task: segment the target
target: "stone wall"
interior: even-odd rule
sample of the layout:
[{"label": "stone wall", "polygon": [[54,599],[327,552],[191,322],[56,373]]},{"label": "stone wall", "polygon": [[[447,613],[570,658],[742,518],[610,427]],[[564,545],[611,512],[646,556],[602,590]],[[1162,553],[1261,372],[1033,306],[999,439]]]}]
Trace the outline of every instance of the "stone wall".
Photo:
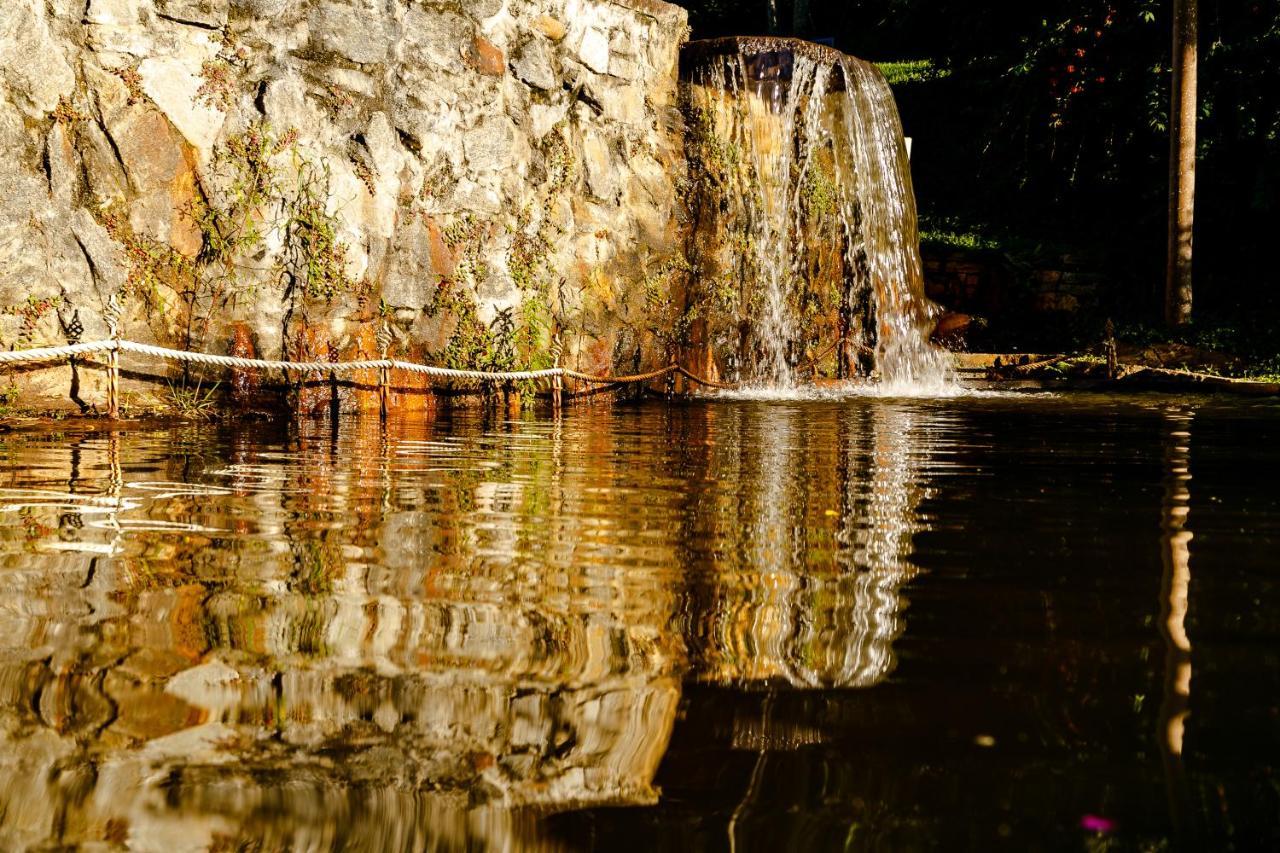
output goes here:
[{"label": "stone wall", "polygon": [[1039,259],[1033,264],[1015,264],[1006,255],[992,251],[949,250],[925,246],[923,252],[927,296],[948,309],[990,317],[1002,315],[1031,313],[1036,314],[1073,313],[1098,308],[1102,277],[1095,269],[1071,256],[1052,256]]},{"label": "stone wall", "polygon": [[[0,148],[8,158],[0,189],[0,346],[17,348],[66,340],[64,327],[78,310],[86,340],[106,335],[102,310],[113,293],[125,298],[127,337],[193,349],[307,357],[353,357],[375,351],[375,329],[388,318],[399,354],[462,366],[546,366],[553,334],[560,333],[571,365],[598,370],[644,366],[664,359],[643,293],[680,264],[676,187],[684,168],[675,68],[687,31],[685,11],[654,0],[10,0],[0,10]],[[69,378],[63,367],[5,378],[51,396],[65,396]],[[92,402],[100,376],[88,373],[82,394]]]}]

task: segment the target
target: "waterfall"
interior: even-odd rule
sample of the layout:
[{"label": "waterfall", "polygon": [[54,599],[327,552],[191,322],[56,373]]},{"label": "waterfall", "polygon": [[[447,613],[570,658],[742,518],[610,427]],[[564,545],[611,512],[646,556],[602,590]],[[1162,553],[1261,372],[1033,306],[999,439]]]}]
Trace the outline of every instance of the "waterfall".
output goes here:
[{"label": "waterfall", "polygon": [[689,130],[691,250],[696,276],[689,305],[691,342],[757,387],[795,386],[799,366],[826,355],[834,344],[837,377],[875,376],[886,388],[919,391],[951,384],[948,356],[927,341],[937,312],[925,296],[910,170],[899,115],[890,89],[876,67],[831,49],[793,39],[735,38],[691,43],[686,50],[682,73]]}]

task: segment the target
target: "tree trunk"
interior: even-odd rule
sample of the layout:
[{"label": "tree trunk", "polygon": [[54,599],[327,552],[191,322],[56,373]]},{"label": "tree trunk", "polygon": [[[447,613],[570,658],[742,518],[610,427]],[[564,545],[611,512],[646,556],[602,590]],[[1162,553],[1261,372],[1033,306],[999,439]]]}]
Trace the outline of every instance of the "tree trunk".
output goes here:
[{"label": "tree trunk", "polygon": [[1170,143],[1169,233],[1165,307],[1166,321],[1171,326],[1183,326],[1190,323],[1192,314],[1193,244],[1198,94],[1197,89],[1198,51],[1198,0],[1173,0],[1173,60],[1170,109]]},{"label": "tree trunk", "polygon": [[768,30],[769,34],[775,34],[779,33],[780,19],[779,0],[768,0],[767,4],[768,22]]},{"label": "tree trunk", "polygon": [[801,36],[808,36],[812,29],[812,24],[810,10],[810,0],[794,0],[793,4],[792,25],[792,35]]}]

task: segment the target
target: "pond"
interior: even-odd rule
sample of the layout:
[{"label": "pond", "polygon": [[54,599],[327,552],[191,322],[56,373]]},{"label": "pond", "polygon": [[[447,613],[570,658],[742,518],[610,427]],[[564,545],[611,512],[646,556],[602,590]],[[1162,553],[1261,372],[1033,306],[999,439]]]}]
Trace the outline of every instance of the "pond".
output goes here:
[{"label": "pond", "polygon": [[1152,849],[1280,843],[1280,405],[1199,398],[1036,395],[945,399],[719,400],[569,408],[562,420],[457,411],[415,421],[171,426],[114,432],[84,428],[0,435],[0,842],[4,849],[114,842],[140,849],[923,849]]}]

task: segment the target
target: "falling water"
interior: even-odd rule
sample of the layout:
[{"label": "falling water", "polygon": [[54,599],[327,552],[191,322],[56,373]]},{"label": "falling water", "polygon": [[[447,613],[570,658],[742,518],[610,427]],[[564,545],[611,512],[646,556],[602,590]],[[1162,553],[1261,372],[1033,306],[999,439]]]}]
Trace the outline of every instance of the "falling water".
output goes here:
[{"label": "falling water", "polygon": [[702,287],[701,341],[756,386],[793,387],[800,367],[833,356],[838,377],[875,376],[886,387],[908,391],[939,389],[952,382],[948,359],[927,341],[937,311],[924,296],[914,197],[901,125],[890,89],[873,65],[797,39],[739,38],[691,44],[684,69],[691,126],[690,154],[695,175],[704,176],[694,200],[694,253]]}]

